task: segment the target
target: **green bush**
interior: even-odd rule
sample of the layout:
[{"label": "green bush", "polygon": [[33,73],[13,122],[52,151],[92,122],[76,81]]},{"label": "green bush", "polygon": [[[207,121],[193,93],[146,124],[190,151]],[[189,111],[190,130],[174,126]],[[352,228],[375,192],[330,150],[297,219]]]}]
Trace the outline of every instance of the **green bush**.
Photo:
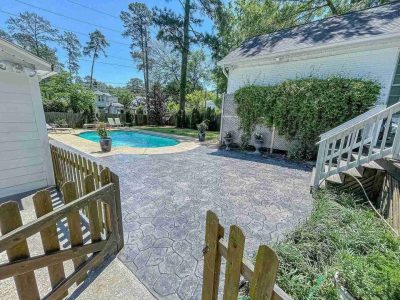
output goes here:
[{"label": "green bush", "polygon": [[[316,290],[312,299],[339,299],[332,282],[333,275],[338,271],[343,284],[356,299],[400,299],[400,271],[400,241],[396,238],[392,234],[379,218],[370,210],[361,205],[357,204],[353,196],[326,191],[316,193],[312,214],[305,224],[298,228],[275,246],[280,262],[277,281],[279,286],[296,299],[307,299],[312,290]],[[320,286],[317,285],[317,280],[323,276],[324,280]]]},{"label": "green bush", "polygon": [[237,110],[245,136],[250,137],[257,123],[269,126],[274,125],[280,134],[291,140],[297,140],[297,145],[294,156],[304,153],[302,159],[309,159],[315,157],[316,147],[312,147],[311,155],[308,143],[315,144],[318,140],[319,135],[366,111],[376,103],[380,90],[379,84],[370,80],[352,79],[334,76],[326,79],[310,78],[294,80],[288,80],[274,86],[256,86],[252,85],[244,87],[235,92],[234,98],[238,105]]}]

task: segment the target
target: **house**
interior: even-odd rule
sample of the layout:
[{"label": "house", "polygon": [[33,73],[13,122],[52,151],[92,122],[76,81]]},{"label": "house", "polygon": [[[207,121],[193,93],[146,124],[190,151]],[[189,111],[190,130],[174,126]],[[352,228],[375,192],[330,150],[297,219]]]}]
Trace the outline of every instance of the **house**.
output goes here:
[{"label": "house", "polygon": [[[236,114],[233,93],[241,87],[249,84],[264,85],[275,85],[285,80],[313,76],[322,78],[333,75],[338,75],[376,80],[381,83],[382,87],[378,103],[384,106],[396,103],[400,96],[400,65],[399,58],[400,36],[400,1],[391,3],[373,8],[316,21],[303,25],[248,39],[239,47],[231,52],[218,63],[227,77],[228,81],[227,93],[224,98],[222,117],[221,132],[232,131],[236,142],[240,140],[239,120]],[[261,127],[257,129],[264,133],[264,146],[268,148],[287,150],[289,145],[286,139],[274,133],[273,129]]]},{"label": "house", "polygon": [[54,185],[54,178],[45,119],[39,86],[39,80],[55,74],[50,64],[18,46],[0,38],[0,140],[1,144],[0,151],[0,198],[48,186]]},{"label": "house", "polygon": [[[131,106],[131,110],[133,114],[147,114],[146,98],[142,96],[136,96],[134,100],[132,101]],[[137,109],[140,108],[139,110]]]},{"label": "house", "polygon": [[106,92],[99,91],[95,91],[94,93],[96,97],[96,101],[95,106],[96,104],[95,112],[97,116],[101,113],[118,114],[120,114],[124,112],[124,106],[120,103],[118,102],[118,98]]}]

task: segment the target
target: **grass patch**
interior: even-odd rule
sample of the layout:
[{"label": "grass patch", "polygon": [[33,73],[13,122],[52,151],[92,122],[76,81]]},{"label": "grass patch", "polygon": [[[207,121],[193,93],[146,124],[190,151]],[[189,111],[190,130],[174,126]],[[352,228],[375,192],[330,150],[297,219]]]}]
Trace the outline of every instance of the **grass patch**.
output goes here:
[{"label": "grass patch", "polygon": [[[400,243],[370,209],[360,204],[356,204],[354,197],[347,194],[336,194],[335,192],[323,190],[315,194],[314,206],[312,214],[306,223],[287,236],[284,241],[278,243],[275,248],[280,260],[280,264],[277,282],[280,287],[296,299],[307,299],[314,287],[315,292],[312,299],[339,299],[332,282],[335,272],[339,271],[343,284],[356,299],[400,299]],[[323,283],[317,288],[317,282],[323,276]]]},{"label": "grass patch", "polygon": [[[157,127],[143,126],[139,128],[145,130],[149,131],[158,132],[167,134],[171,134],[181,136],[185,136],[195,138],[197,138],[197,134],[198,134],[197,130],[193,129],[188,129],[184,128],[184,129],[180,128],[170,127]],[[207,131],[206,134],[206,140],[210,141],[213,140],[217,140],[219,135],[219,131]]]}]

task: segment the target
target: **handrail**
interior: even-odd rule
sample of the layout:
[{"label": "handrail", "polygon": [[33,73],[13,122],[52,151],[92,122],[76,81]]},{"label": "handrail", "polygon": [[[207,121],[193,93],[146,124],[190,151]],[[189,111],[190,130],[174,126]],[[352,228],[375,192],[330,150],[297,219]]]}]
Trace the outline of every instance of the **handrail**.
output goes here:
[{"label": "handrail", "polygon": [[376,106],[365,112],[343,123],[338,126],[333,128],[326,132],[321,134],[320,137],[320,141],[324,140],[333,136],[338,133],[351,127],[361,122],[367,118],[368,118],[377,114],[386,109],[386,105],[376,105]]},{"label": "handrail", "polygon": [[[352,120],[353,124],[350,126],[343,126],[343,124],[334,129],[336,132],[329,135],[324,134],[318,143],[319,147],[318,156],[314,176],[314,187],[318,187],[322,180],[333,175],[336,175],[374,160],[380,159],[391,154],[395,158],[399,157],[400,147],[400,126],[395,127],[394,139],[392,141],[393,135],[391,129],[394,115],[400,112],[400,102],[372,114],[371,110],[367,113],[368,117],[363,114]],[[353,122],[356,118],[359,122]],[[364,155],[363,152],[366,149],[368,149]],[[354,155],[356,155],[357,159],[353,159]],[[361,121],[360,116],[364,117]],[[390,142],[387,144],[388,138]],[[397,124],[399,119],[396,119]]]},{"label": "handrail", "polygon": [[[340,134],[345,130],[349,129],[358,125],[365,124],[372,119],[373,119],[384,113],[394,109],[396,108],[398,108],[400,112],[400,102],[398,102],[384,109],[379,111],[372,115],[346,128],[344,128],[341,131],[324,138],[320,140],[317,144],[318,144],[323,141]],[[339,126],[335,128],[337,128],[341,126],[340,124]],[[342,125],[345,124],[344,122]],[[323,136],[324,134],[320,135]],[[356,118],[352,119],[353,120]],[[327,133],[330,131],[326,132]]]}]

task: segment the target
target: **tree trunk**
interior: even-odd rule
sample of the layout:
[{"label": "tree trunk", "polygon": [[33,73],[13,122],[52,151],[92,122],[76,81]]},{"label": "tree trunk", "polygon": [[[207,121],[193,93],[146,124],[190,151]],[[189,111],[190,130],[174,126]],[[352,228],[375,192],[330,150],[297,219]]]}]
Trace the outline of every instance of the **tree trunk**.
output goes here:
[{"label": "tree trunk", "polygon": [[332,0],[326,0],[327,5],[331,11],[332,14],[334,15],[338,15],[338,11],[334,4]]},{"label": "tree trunk", "polygon": [[150,114],[150,109],[149,90],[149,71],[148,52],[148,41],[147,28],[145,28],[144,39],[144,51],[143,56],[144,54],[144,60],[145,88],[146,102],[147,110],[148,118]]},{"label": "tree trunk", "polygon": [[181,67],[180,90],[180,103],[179,108],[180,112],[178,122],[178,127],[184,128],[185,122],[185,111],[186,93],[187,73],[187,69],[189,49],[189,33],[190,11],[190,0],[186,0],[185,3],[184,24],[183,31],[183,43],[182,54]]},{"label": "tree trunk", "polygon": [[90,82],[90,89],[92,89],[93,75],[94,66],[95,58],[97,51],[97,46],[94,52],[91,69]]}]

